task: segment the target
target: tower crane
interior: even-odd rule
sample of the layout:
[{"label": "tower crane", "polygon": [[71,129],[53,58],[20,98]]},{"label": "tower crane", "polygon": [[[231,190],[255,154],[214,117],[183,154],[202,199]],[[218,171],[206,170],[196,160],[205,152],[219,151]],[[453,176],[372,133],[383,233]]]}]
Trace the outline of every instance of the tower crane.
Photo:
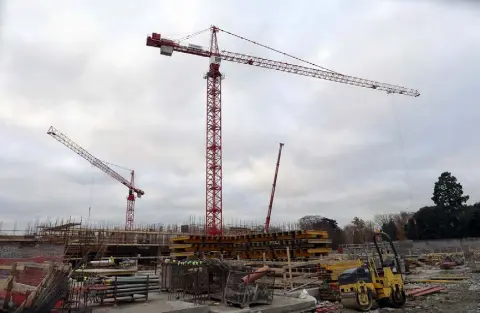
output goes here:
[{"label": "tower crane", "polygon": [[135,175],[134,171],[130,169],[130,182],[111,168],[104,162],[92,155],[87,151],[64,134],[52,126],[48,129],[47,134],[51,136],[55,139],[99,169],[122,184],[126,186],[129,190],[127,198],[126,216],[125,225],[126,230],[132,230],[134,223],[135,199],[135,194],[139,198],[144,195],[144,191],[135,187],[134,179]]},{"label": "tower crane", "polygon": [[[152,33],[146,40],[146,45],[160,49],[160,54],[166,56],[172,56],[173,52],[177,52],[209,58],[209,67],[204,77],[207,81],[207,90],[206,95],[207,101],[206,116],[207,114],[206,134],[206,235],[221,235],[223,230],[222,203],[222,145],[221,82],[224,76],[220,71],[221,61],[226,61],[243,64],[326,80],[361,87],[373,89],[390,93],[417,97],[421,94],[417,90],[399,86],[341,74],[319,66],[253,41],[214,26],[186,37],[186,39],[210,30],[210,44],[208,48],[193,44],[187,44],[167,38],[163,38],[160,33]],[[217,35],[219,31],[311,65],[312,67],[301,66],[240,53],[219,50]]]},{"label": "tower crane", "polygon": [[278,174],[280,163],[281,155],[284,144],[285,143],[279,143],[279,149],[278,153],[277,160],[272,188],[270,198],[267,215],[266,217],[265,228],[265,233],[268,233],[269,231],[270,222],[273,203],[276,187],[276,185]]}]

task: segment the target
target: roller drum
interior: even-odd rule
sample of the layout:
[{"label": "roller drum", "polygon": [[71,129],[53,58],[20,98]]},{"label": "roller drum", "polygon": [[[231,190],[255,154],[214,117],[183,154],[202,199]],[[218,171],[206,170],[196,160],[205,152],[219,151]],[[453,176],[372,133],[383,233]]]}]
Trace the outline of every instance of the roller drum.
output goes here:
[{"label": "roller drum", "polygon": [[341,299],[341,303],[344,308],[349,309],[354,309],[354,310],[358,309],[358,306],[355,298],[353,297],[346,298],[342,297]]}]

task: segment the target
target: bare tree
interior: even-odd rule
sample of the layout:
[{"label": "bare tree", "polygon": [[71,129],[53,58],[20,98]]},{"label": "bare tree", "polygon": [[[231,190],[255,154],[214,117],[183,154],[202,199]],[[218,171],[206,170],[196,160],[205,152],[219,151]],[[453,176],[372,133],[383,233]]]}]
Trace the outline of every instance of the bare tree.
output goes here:
[{"label": "bare tree", "polygon": [[374,216],[374,221],[377,226],[381,228],[382,227],[383,227],[389,223],[393,220],[395,220],[395,216],[396,214],[389,213],[387,214],[378,214]]}]

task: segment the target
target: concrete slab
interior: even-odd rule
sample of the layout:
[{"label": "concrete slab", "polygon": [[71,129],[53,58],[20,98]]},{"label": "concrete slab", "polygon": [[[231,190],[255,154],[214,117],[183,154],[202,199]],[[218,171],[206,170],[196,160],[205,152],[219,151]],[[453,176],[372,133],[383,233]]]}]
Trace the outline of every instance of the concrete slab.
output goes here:
[{"label": "concrete slab", "polygon": [[[294,298],[299,298],[300,295],[303,290],[304,289],[299,289],[294,291],[286,293],[276,290],[274,293],[274,295],[282,297],[282,296],[286,296]],[[319,292],[319,288],[317,287],[313,288],[304,288],[308,293],[311,296],[318,299],[320,294]]]},{"label": "concrete slab", "polygon": [[307,312],[315,310],[316,302],[314,299],[300,299],[288,297],[275,296],[272,305],[257,305],[247,308],[242,309],[235,307],[222,305],[216,306],[210,306],[210,313],[248,313],[252,312],[273,313],[284,313]]},{"label": "concrete slab", "polygon": [[[114,307],[109,307],[109,313],[132,313],[130,312],[140,313],[209,313],[209,307],[206,305],[198,305],[191,303],[183,301],[169,301],[167,294],[149,294],[149,302],[144,302],[143,298],[138,300],[139,301],[128,303],[121,303]],[[97,311],[103,311],[100,307]]]},{"label": "concrete slab", "polygon": [[183,313],[209,313],[209,307],[206,305],[197,305],[195,304],[182,301],[166,301],[165,305],[166,306],[157,312]]},{"label": "concrete slab", "polygon": [[[217,303],[214,305],[198,305],[183,301],[168,301],[168,294],[160,294],[153,294],[149,295],[149,301],[145,302],[141,299],[135,302],[129,303],[122,303],[115,307],[109,307],[109,313],[129,313],[133,312],[138,313],[222,313],[250,313],[254,312],[271,313],[289,313],[314,312],[316,303],[314,299],[301,299],[279,296],[275,296],[272,305],[256,305],[249,308],[241,309],[237,307],[229,306]],[[103,311],[101,307],[94,311],[99,311]]]}]

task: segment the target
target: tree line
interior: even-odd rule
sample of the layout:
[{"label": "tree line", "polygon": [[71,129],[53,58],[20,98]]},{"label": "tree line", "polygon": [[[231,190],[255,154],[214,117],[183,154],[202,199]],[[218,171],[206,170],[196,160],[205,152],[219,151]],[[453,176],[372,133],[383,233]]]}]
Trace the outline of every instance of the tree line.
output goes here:
[{"label": "tree line", "polygon": [[370,241],[377,228],[388,234],[394,240],[423,240],[473,237],[480,237],[480,202],[468,205],[469,195],[464,195],[462,186],[450,172],[443,172],[433,186],[432,206],[425,206],[414,212],[403,211],[398,213],[380,214],[375,215],[372,221],[364,220],[358,217],[354,217],[351,223],[341,228],[335,220],[317,215],[310,215],[300,218],[299,223],[301,229],[323,229],[327,230],[332,241],[332,248],[337,249],[339,244],[361,244]]}]

